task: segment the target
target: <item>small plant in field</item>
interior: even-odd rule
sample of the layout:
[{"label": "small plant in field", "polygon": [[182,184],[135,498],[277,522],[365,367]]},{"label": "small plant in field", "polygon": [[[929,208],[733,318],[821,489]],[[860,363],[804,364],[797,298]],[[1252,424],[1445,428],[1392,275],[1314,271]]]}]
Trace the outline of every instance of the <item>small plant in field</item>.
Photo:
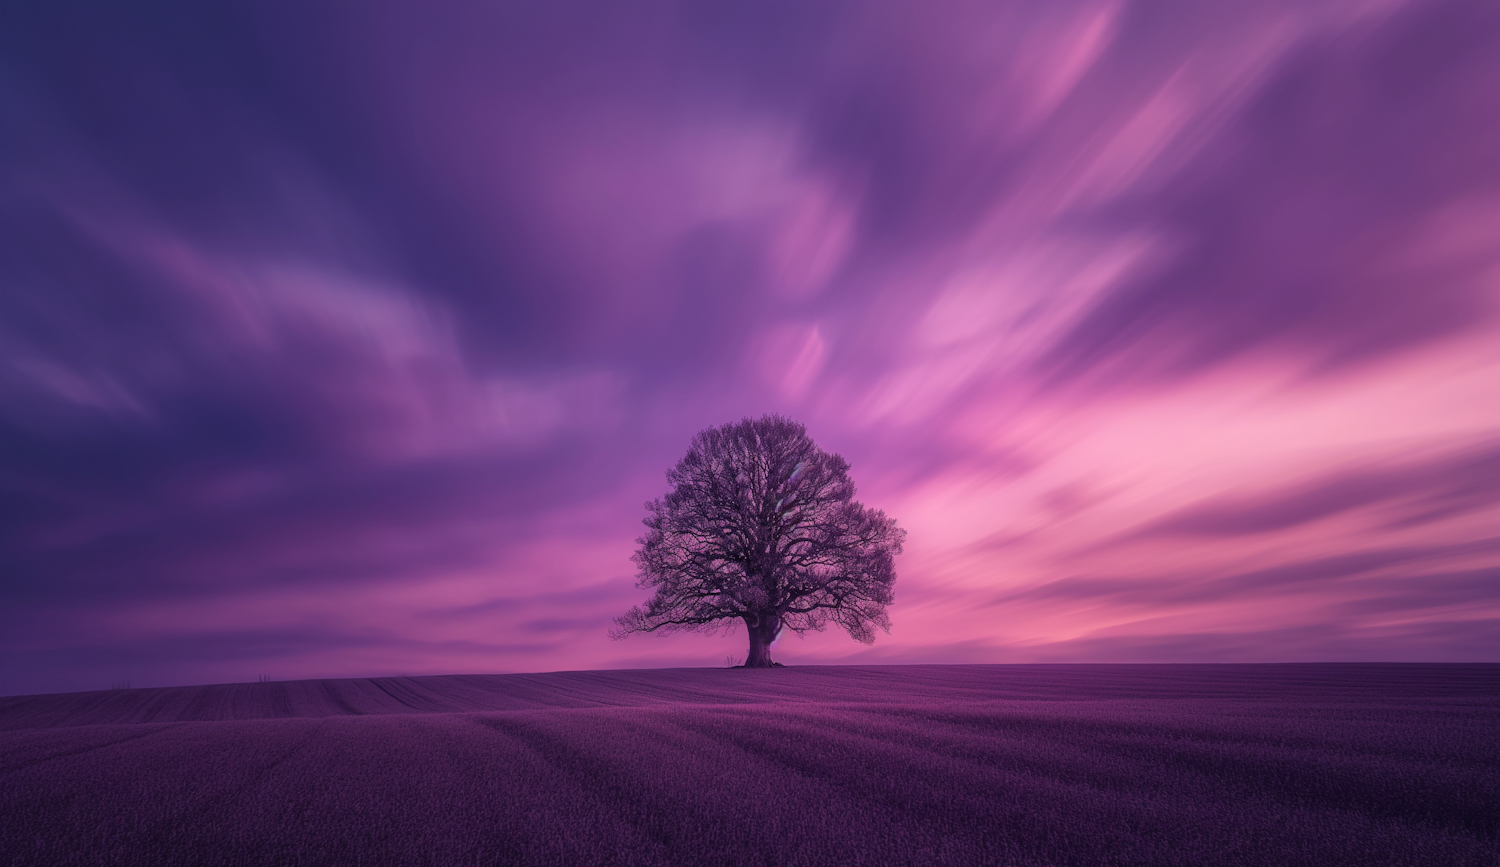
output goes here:
[{"label": "small plant in field", "polygon": [[733,668],[740,667],[740,657],[730,654],[732,655],[726,655],[726,668]]}]

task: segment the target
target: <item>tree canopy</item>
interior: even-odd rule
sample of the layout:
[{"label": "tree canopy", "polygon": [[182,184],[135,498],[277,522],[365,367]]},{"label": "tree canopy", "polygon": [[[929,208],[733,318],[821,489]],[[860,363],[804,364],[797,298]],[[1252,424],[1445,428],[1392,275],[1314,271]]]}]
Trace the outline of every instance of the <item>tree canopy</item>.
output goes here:
[{"label": "tree canopy", "polygon": [[633,558],[638,567],[638,587],[655,591],[650,600],[617,619],[614,638],[637,632],[713,631],[743,620],[750,636],[746,667],[771,666],[770,646],[784,627],[800,634],[835,622],[857,641],[872,643],[876,627],[889,631],[887,607],[893,600],[894,558],[901,550],[905,533],[890,516],[852,500],[856,491],[846,460],[813,444],[803,425],[782,416],[770,415],[703,430],[696,435],[687,453],[666,475],[672,490],[647,505],[646,529]]}]

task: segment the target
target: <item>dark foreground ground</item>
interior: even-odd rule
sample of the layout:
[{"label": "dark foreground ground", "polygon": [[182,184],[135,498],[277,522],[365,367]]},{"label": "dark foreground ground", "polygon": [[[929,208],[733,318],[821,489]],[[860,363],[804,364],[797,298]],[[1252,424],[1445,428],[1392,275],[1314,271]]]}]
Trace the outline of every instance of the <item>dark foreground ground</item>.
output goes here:
[{"label": "dark foreground ground", "polygon": [[1245,666],[939,666],[637,671],[289,682],[0,698],[0,864],[708,865],[861,864],[1496,865],[1500,816],[1500,665],[1249,665]]}]

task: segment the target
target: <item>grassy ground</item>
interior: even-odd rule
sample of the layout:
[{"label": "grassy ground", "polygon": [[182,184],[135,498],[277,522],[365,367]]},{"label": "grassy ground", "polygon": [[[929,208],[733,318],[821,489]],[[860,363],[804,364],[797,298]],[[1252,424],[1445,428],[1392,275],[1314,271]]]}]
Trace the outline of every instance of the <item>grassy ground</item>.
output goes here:
[{"label": "grassy ground", "polygon": [[1500,666],[965,666],[637,671],[249,684],[0,699],[0,864],[1058,864],[1495,865],[1500,817]]}]

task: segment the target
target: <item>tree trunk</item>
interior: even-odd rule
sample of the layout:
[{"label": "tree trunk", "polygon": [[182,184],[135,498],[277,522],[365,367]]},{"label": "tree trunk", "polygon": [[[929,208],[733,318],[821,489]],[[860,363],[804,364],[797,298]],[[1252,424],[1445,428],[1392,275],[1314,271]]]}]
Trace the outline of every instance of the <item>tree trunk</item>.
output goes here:
[{"label": "tree trunk", "polygon": [[747,629],[749,636],[749,651],[744,666],[748,668],[770,667],[774,665],[770,655],[770,647],[782,628],[779,616],[774,613],[762,614],[756,621],[746,618]]}]

